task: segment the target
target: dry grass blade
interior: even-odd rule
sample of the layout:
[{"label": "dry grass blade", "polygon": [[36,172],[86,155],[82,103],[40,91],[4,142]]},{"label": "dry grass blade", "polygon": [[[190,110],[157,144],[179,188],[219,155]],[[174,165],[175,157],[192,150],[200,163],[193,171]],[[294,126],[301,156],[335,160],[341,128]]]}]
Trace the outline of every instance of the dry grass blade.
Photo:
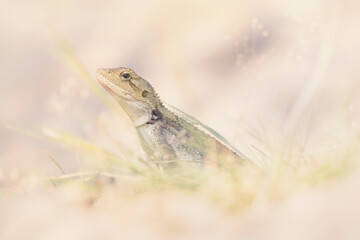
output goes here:
[{"label": "dry grass blade", "polygon": [[65,172],[58,162],[50,155],[47,156],[53,161],[53,162],[60,170],[62,173],[63,174],[65,174]]},{"label": "dry grass blade", "polygon": [[113,173],[109,172],[91,172],[87,171],[89,172],[79,172],[70,174],[66,174],[59,176],[53,176],[44,178],[42,179],[46,181],[51,180],[55,181],[64,180],[69,180],[81,178],[82,179],[85,177],[91,177],[95,179],[96,178],[100,177],[104,177],[116,179],[121,179],[129,181],[139,181],[140,177],[139,179],[140,176],[127,176]]},{"label": "dry grass blade", "polygon": [[[147,169],[152,168],[146,162],[134,153],[132,156],[122,157],[115,153],[105,149],[84,139],[74,135],[50,128],[43,128],[41,132],[38,132],[9,125],[5,126],[11,130],[26,135],[33,137],[46,139],[51,140],[66,147],[74,151],[79,151],[84,154],[88,155],[97,156],[96,160],[100,162],[104,160],[109,163],[115,163],[118,165],[137,173],[140,173]],[[93,158],[87,158],[88,162]]]},{"label": "dry grass blade", "polygon": [[59,61],[63,63],[75,72],[80,75],[81,78],[96,96],[99,99],[111,110],[120,113],[124,117],[124,113],[120,109],[118,105],[108,97],[105,93],[99,86],[88,71],[86,69],[76,54],[75,51],[65,38],[58,35],[59,34],[54,34],[56,40],[60,49],[60,51],[55,52],[55,56]]}]

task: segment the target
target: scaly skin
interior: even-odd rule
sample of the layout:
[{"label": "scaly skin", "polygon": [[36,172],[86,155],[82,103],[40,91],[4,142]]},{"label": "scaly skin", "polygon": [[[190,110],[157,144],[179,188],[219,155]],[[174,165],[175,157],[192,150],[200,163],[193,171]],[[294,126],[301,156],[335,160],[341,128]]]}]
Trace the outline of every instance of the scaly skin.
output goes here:
[{"label": "scaly skin", "polygon": [[245,159],[236,149],[226,145],[205,131],[202,130],[194,124],[195,119],[191,118],[191,121],[172,112],[166,108],[152,87],[147,81],[140,77],[132,70],[128,68],[116,68],[112,69],[99,69],[97,72],[97,78],[107,91],[112,94],[122,107],[129,117],[137,131],[139,137],[144,150],[152,161],[163,163],[168,166],[173,166],[180,161],[185,161],[197,164],[201,166],[205,163],[213,163],[217,164],[226,159],[231,159],[237,161],[241,161]]}]

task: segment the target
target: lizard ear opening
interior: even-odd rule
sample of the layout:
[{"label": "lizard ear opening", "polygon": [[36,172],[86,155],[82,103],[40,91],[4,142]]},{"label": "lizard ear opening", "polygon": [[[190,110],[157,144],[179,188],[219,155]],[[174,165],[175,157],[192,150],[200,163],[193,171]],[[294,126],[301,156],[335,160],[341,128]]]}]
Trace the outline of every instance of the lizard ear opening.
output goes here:
[{"label": "lizard ear opening", "polygon": [[145,98],[148,96],[149,92],[145,90],[142,92],[142,97]]}]

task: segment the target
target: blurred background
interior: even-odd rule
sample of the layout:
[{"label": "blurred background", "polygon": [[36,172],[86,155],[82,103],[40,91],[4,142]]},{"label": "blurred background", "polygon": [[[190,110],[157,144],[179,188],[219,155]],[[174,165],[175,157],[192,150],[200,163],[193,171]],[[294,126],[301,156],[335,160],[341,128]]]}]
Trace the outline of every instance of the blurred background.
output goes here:
[{"label": "blurred background", "polygon": [[[99,146],[121,152],[116,142],[137,153],[143,154],[134,130],[121,109],[111,112],[99,95],[116,108],[116,104],[95,81],[95,72],[97,68],[129,67],[151,83],[164,101],[196,117],[225,136],[240,150],[265,165],[272,165],[274,161],[289,160],[289,164],[316,164],[319,159],[335,158],[358,149],[360,124],[360,55],[359,0],[252,1],[187,1],[144,0],[128,1],[46,1],[42,0],[24,1],[1,0],[0,5],[0,161],[0,183],[18,182],[29,174],[59,174],[59,170],[49,158],[54,157],[66,173],[73,173],[85,168],[81,156],[50,141],[9,130],[10,125],[45,133],[47,129],[58,129],[82,137]],[[355,222],[360,212],[357,202],[360,196],[357,184],[360,179],[359,170],[353,166],[348,176],[329,186],[301,192],[283,202],[259,203],[239,214],[229,217],[210,204],[187,196],[179,203],[176,193],[152,196],[114,209],[107,206],[89,212],[60,200],[57,194],[31,196],[32,201],[1,201],[0,228],[9,239],[23,239],[13,228],[19,224],[27,234],[43,239],[60,239],[69,236],[59,234],[64,229],[71,232],[74,227],[80,232],[76,239],[108,235],[113,237],[119,227],[132,238],[159,237],[208,238],[261,239],[265,237],[277,239],[356,239],[360,234]],[[93,81],[85,82],[64,52],[71,48]],[[45,232],[27,223],[34,217],[41,224],[55,208],[60,210]],[[34,209],[20,225],[15,215],[23,213],[29,209]],[[144,235],[132,233],[140,224]],[[187,209],[194,209],[195,213],[187,215]],[[118,215],[115,219],[109,216],[115,211]],[[167,202],[165,208],[158,202]],[[71,218],[71,223],[63,223]]]}]

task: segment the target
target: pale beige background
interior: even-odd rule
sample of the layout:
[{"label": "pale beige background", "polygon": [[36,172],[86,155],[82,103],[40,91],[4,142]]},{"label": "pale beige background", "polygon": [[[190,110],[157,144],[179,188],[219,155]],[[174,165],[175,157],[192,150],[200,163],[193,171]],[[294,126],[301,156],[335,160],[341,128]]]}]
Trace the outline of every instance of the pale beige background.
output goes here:
[{"label": "pale beige background", "polygon": [[[107,140],[107,135],[94,119],[99,117],[112,136],[136,151],[141,151],[136,137],[125,118],[113,123],[114,117],[81,80],[79,76],[68,68],[58,57],[61,52],[57,39],[60,35],[69,42],[87,70],[94,76],[97,68],[125,66],[133,68],[137,73],[152,83],[162,99],[197,117],[224,135],[241,150],[252,156],[255,147],[272,157],[278,156],[285,143],[294,142],[299,145],[297,152],[314,156],[347,146],[354,135],[359,134],[360,106],[360,55],[359,0],[279,1],[239,1],[233,0],[211,1],[167,1],[163,0],[143,1],[18,1],[2,0],[0,5],[0,122],[2,126],[8,124],[33,129],[53,127],[73,133],[105,147],[114,148]],[[274,236],[281,236],[285,239],[298,239],[281,235],[283,223],[291,219],[292,228],[305,225],[304,230],[294,230],[297,236],[306,235],[308,225],[317,235],[312,239],[346,239],[341,235],[327,234],[328,230],[335,231],[337,214],[347,215],[338,219],[343,225],[351,228],[357,221],[352,208],[342,211],[340,206],[359,208],[355,202],[346,203],[339,199],[313,214],[325,214],[314,225],[324,222],[327,228],[313,227],[314,217],[306,204],[316,207],[337,195],[335,188],[335,194],[318,192],[307,197],[292,200],[283,207],[279,216],[276,207],[269,210],[269,216],[276,215],[277,221],[255,214],[256,223],[237,233],[255,239],[263,238],[275,231]],[[76,172],[79,168],[78,157],[50,142],[29,137],[0,127],[0,176],[17,175],[35,171],[57,173],[57,169],[49,159],[48,154],[55,157],[67,172]],[[360,195],[351,195],[351,189],[358,189],[358,172],[337,190],[350,198]],[[299,207],[300,203],[305,216],[296,212]],[[326,215],[330,208],[337,212]],[[259,142],[254,135],[264,140]],[[305,150],[300,147],[306,144]]]}]

